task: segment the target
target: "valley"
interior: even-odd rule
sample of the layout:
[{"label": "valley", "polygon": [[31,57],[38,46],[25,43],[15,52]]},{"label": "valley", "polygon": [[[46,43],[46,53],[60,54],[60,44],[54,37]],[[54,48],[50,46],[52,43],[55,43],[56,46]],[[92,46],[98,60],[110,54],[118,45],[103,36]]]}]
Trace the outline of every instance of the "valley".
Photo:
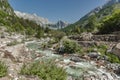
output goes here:
[{"label": "valley", "polygon": [[7,0],[0,0],[0,80],[120,80],[120,21],[119,23],[120,17],[120,1],[118,0],[111,0],[101,7],[96,8],[76,22],[72,24],[70,24],[64,21],[60,20],[57,21],[59,22],[53,23],[51,22],[47,19],[39,16],[35,14],[31,14],[18,11],[14,11]]},{"label": "valley", "polygon": [[[53,62],[51,63],[55,63],[58,67],[63,68],[66,72],[68,76],[66,79],[68,80],[72,80],[79,79],[77,80],[84,79],[82,80],[96,79],[101,80],[99,79],[114,80],[118,80],[120,79],[119,74],[120,69],[119,68],[120,64],[116,63],[110,63],[107,57],[109,56],[107,55],[103,55],[104,53],[99,52],[99,48],[96,47],[92,50],[88,52],[79,52],[79,54],[75,54],[67,53],[64,54],[60,52],[61,53],[56,53],[56,50],[53,48],[54,44],[49,48],[48,49],[49,41],[52,41],[52,38],[45,38],[41,39],[27,38],[23,35],[14,34],[10,36],[11,35],[5,35],[6,34],[5,32],[4,37],[0,39],[1,46],[0,47],[0,60],[3,62],[5,62],[6,66],[9,66],[7,76],[4,77],[0,79],[1,80],[22,80],[39,80],[39,77],[41,76],[36,77],[34,76],[21,75],[19,74],[20,70],[22,67],[22,65],[27,64],[27,65],[37,61],[41,62],[43,62],[38,64],[42,64],[44,61],[48,64],[45,64],[50,66],[50,64],[46,62],[51,61]],[[96,45],[94,44],[90,45],[90,43],[88,47],[84,46],[85,48],[90,49],[92,45]],[[61,40],[67,40],[67,37],[65,37]],[[47,76],[43,79],[47,80],[47,77]],[[13,44],[13,42],[16,42],[16,44]],[[86,45],[85,41],[84,43],[83,41],[84,45]],[[48,44],[46,46],[46,48],[44,44]],[[104,48],[100,48],[103,49],[104,51]],[[46,73],[44,76],[47,75]],[[109,54],[111,53],[106,53]],[[98,44],[97,46],[99,46]],[[111,58],[113,58],[112,56]],[[25,72],[24,73],[25,75]],[[26,73],[27,75],[27,72]],[[62,74],[61,75],[62,77]],[[50,78],[48,79],[49,80]]]}]

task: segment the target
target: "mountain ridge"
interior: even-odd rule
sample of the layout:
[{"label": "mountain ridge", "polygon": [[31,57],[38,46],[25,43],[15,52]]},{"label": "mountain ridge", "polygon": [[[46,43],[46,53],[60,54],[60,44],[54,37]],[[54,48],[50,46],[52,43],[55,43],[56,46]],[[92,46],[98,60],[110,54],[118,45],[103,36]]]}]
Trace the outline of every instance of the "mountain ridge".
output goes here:
[{"label": "mountain ridge", "polygon": [[51,24],[53,22],[51,22],[46,18],[41,17],[34,13],[35,14],[31,14],[23,12],[18,11],[14,11],[16,15],[20,18],[27,19],[33,21],[34,21],[39,25],[43,26],[47,24]]},{"label": "mountain ridge", "polygon": [[27,19],[31,21],[33,21],[39,25],[43,27],[48,27],[52,29],[61,29],[66,27],[67,25],[68,27],[68,23],[64,21],[60,20],[55,23],[51,22],[46,18],[41,17],[34,13],[35,14],[31,14],[23,12],[18,11],[14,11],[16,15],[20,18]]},{"label": "mountain ridge", "polygon": [[[107,16],[111,15],[114,10],[119,9],[120,9],[120,0],[109,0],[111,1],[107,1],[104,5],[96,7],[96,8],[92,10],[84,16],[81,18],[76,22],[72,24],[67,26],[66,28],[62,29],[63,31],[68,32],[70,33],[75,31],[76,27],[81,28],[81,31],[93,31],[94,29],[93,30],[94,22],[99,22],[104,18]],[[98,26],[100,25],[96,25],[94,26]],[[97,31],[97,29],[94,30]],[[91,23],[93,24],[90,24]]]},{"label": "mountain ridge", "polygon": [[99,11],[107,7],[108,7],[117,3],[120,3],[120,0],[108,0],[104,5],[96,7],[96,8],[92,10],[80,19],[79,21],[83,19],[83,18],[87,16],[88,17],[91,15],[95,14],[99,12],[101,12]]}]

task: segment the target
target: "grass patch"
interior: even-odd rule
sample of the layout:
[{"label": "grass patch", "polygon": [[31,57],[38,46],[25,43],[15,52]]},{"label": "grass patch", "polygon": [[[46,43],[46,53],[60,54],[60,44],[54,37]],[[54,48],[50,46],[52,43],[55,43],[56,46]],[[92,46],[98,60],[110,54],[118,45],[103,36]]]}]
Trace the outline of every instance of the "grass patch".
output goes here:
[{"label": "grass patch", "polygon": [[94,52],[95,50],[96,49],[98,50],[96,51],[101,53],[101,55],[105,55],[108,47],[105,45],[100,45],[98,46],[93,46],[87,49],[87,52]]},{"label": "grass patch", "polygon": [[3,77],[7,75],[7,67],[4,63],[0,61],[0,77]]},{"label": "grass patch", "polygon": [[67,75],[65,71],[61,68],[57,67],[52,61],[48,61],[46,62],[44,61],[40,62],[38,61],[31,64],[29,64],[23,65],[23,66],[20,72],[22,75],[28,75],[28,76],[32,75],[37,76],[42,80],[66,80]]}]

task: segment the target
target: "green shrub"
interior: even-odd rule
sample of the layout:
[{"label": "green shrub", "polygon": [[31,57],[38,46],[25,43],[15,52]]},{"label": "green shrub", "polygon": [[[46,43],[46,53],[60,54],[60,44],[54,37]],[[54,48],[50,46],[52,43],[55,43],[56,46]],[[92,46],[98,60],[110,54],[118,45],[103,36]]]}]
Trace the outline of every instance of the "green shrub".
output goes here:
[{"label": "green shrub", "polygon": [[4,63],[0,61],[0,77],[3,77],[7,75],[7,67]]},{"label": "green shrub", "polygon": [[107,53],[106,56],[108,56],[108,60],[112,63],[120,63],[120,58],[114,54],[112,53]]},{"label": "green shrub", "polygon": [[104,34],[108,34],[116,31],[120,31],[120,10],[119,9],[114,11],[112,11],[114,12],[110,15],[106,17],[102,20],[100,29],[99,30],[100,35],[101,33]]},{"label": "green shrub", "polygon": [[97,46],[93,46],[87,49],[87,52],[93,52],[95,48],[96,49],[98,49],[96,50],[102,54],[102,55],[106,55],[105,54],[107,50],[107,46],[105,45],[101,45]]},{"label": "green shrub", "polygon": [[52,30],[48,33],[51,34],[52,38],[53,37],[58,41],[60,41],[66,34],[64,32],[57,30]]},{"label": "green shrub", "polygon": [[53,39],[48,42],[49,44],[53,44],[57,43],[57,40],[55,38],[51,38]]},{"label": "green shrub", "polygon": [[40,28],[35,36],[36,38],[40,38],[44,36],[44,31],[41,29]]},{"label": "green shrub", "polygon": [[70,40],[65,40],[64,42],[63,40],[64,52],[67,53],[71,53],[69,54],[74,53],[80,52],[79,53],[82,51],[80,46],[75,42]]},{"label": "green shrub", "polygon": [[44,49],[48,47],[48,44],[46,43],[42,43],[41,46],[42,49]]},{"label": "green shrub", "polygon": [[38,76],[40,79],[45,80],[66,80],[67,75],[65,71],[61,68],[58,68],[52,61],[48,61],[48,62],[43,61],[41,62],[35,62],[31,64],[23,65],[23,66],[20,73],[23,75],[31,75]]},{"label": "green shrub", "polygon": [[101,45],[97,46],[93,46],[88,49],[88,53],[89,52],[95,51],[94,50],[96,47],[97,51],[101,53],[101,56],[107,56],[108,57],[108,61],[110,61],[112,63],[120,63],[120,58],[112,53],[107,52],[107,46],[105,45]]},{"label": "green shrub", "polygon": [[35,32],[36,31],[31,28],[27,28],[25,32],[26,32],[26,35],[33,35]]}]

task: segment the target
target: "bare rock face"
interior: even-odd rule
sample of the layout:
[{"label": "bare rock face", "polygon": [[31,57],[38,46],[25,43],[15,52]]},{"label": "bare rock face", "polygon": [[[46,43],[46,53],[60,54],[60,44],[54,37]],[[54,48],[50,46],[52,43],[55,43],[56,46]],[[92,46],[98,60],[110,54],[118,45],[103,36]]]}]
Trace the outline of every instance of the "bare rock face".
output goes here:
[{"label": "bare rock face", "polygon": [[112,52],[116,55],[120,57],[120,43],[118,43],[114,48],[113,46]]}]

